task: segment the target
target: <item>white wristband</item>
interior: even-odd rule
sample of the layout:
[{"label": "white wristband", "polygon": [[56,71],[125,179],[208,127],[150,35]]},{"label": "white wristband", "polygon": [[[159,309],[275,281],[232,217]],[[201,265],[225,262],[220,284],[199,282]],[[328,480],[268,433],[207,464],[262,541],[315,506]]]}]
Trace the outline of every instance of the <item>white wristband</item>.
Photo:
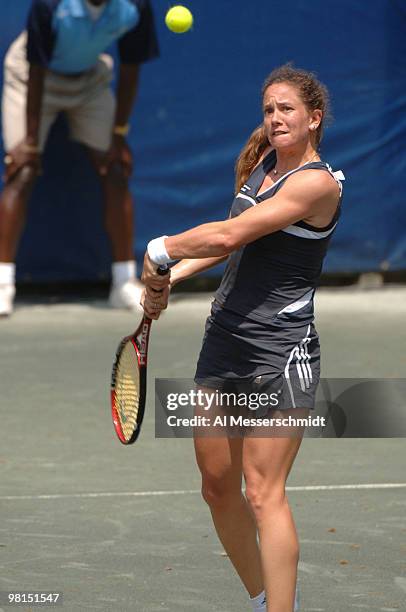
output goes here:
[{"label": "white wristband", "polygon": [[158,265],[162,265],[170,263],[176,260],[171,259],[168,254],[165,247],[165,241],[166,235],[152,240],[148,243],[147,250],[148,254],[150,258],[154,263]]}]

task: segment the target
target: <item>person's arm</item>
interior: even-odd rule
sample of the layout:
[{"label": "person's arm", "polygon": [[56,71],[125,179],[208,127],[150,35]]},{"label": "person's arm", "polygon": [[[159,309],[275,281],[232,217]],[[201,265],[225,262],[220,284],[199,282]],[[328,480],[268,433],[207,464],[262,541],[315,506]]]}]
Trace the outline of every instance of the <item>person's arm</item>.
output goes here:
[{"label": "person's arm", "polygon": [[5,169],[5,179],[7,182],[14,178],[17,173],[25,166],[31,166],[39,173],[40,167],[39,132],[43,92],[44,77],[45,71],[43,67],[38,65],[30,65],[27,91],[26,112],[26,133],[23,141],[18,143],[12,150],[8,151],[5,160],[6,164]]},{"label": "person's arm", "polygon": [[[228,255],[224,255],[216,257],[199,259],[184,259],[180,261],[174,266],[171,268],[170,285],[172,287],[181,282],[204,271],[221,264],[228,259]],[[151,264],[155,270],[156,266],[151,261]],[[228,218],[229,220],[231,217],[231,211]]]},{"label": "person's arm", "polygon": [[143,269],[141,280],[146,286],[156,290],[160,290],[165,287],[169,286],[171,287],[191,277],[215,266],[218,265],[227,259],[227,255],[216,257],[200,259],[184,259],[180,261],[170,269],[170,274],[164,276],[157,274],[157,266],[150,258],[147,251],[144,256]]},{"label": "person's arm", "polygon": [[197,259],[183,259],[171,268],[169,275],[161,276],[157,274],[157,266],[150,258],[147,251],[144,256],[142,280],[146,286],[150,285],[156,289],[160,289],[165,286],[169,285],[171,287],[193,276],[218,265],[225,261],[229,255],[224,255],[216,257]]},{"label": "person's arm", "polygon": [[120,62],[117,91],[117,105],[115,118],[116,136],[122,127],[120,135],[126,136],[126,130],[137,94],[140,68],[141,64],[158,56],[158,45],[152,9],[149,0],[145,0],[141,3],[132,0],[138,10],[138,18],[133,28],[124,34],[118,41],[119,58]]},{"label": "person's arm", "polygon": [[7,151],[5,177],[7,181],[11,180],[23,166],[29,165],[39,172],[40,168],[39,133],[44,84],[45,71],[51,58],[55,42],[55,34],[52,27],[53,8],[44,0],[33,0],[27,20],[27,44],[26,55],[29,66],[29,73],[27,89],[26,110],[26,132],[23,141],[17,144],[11,151]]},{"label": "person's arm", "polygon": [[225,261],[228,256],[224,255],[225,256],[201,259],[183,259],[171,268],[171,272],[170,283],[171,287],[193,276],[218,265]]},{"label": "person's arm", "polygon": [[228,257],[226,256],[202,259],[182,260],[170,269],[170,274],[164,277],[158,276],[159,280],[165,278],[166,286],[159,287],[158,291],[153,289],[153,283],[152,285],[147,282],[148,278],[148,270],[151,270],[151,279],[155,276],[156,266],[149,258],[147,253],[144,259],[144,266],[142,279],[146,286],[141,301],[143,307],[146,315],[153,319],[158,319],[162,311],[167,309],[170,292],[173,286],[196,274],[220,264]]},{"label": "person's arm", "polygon": [[120,64],[116,97],[116,109],[114,129],[115,135],[120,135],[115,133],[121,128],[123,128],[122,136],[126,136],[125,129],[129,122],[129,120],[132,110],[138,91],[139,76],[140,68],[138,64]]},{"label": "person's arm", "polygon": [[144,282],[157,291],[168,285],[170,281],[168,277],[157,275],[157,266],[177,260],[192,259],[224,258],[235,250],[268,234],[281,230],[294,223],[330,209],[333,215],[339,199],[339,190],[337,184],[328,173],[310,169],[291,176],[284,186],[276,195],[246,210],[238,216],[222,221],[204,224],[177,235],[167,237],[163,236],[149,242],[144,262]]},{"label": "person's arm", "polygon": [[39,132],[43,94],[45,73],[44,67],[40,65],[30,64],[27,94],[26,116],[27,124],[25,141],[29,146],[38,147],[39,137]]},{"label": "person's arm", "polygon": [[226,256],[240,247],[266,235],[280,230],[299,221],[322,212],[329,206],[333,212],[338,201],[339,195],[338,187],[327,172],[321,172],[309,169],[294,175],[286,182],[283,189],[274,196],[246,210],[238,216],[228,220],[201,225],[178,235],[168,237],[164,241],[164,246],[168,255],[172,260],[183,259],[195,259]]},{"label": "person's arm", "polygon": [[120,64],[116,97],[116,107],[115,122],[113,128],[112,146],[99,170],[100,174],[105,175],[110,165],[116,163],[120,164],[127,179],[131,175],[133,163],[132,154],[126,140],[130,127],[129,122],[138,91],[138,83],[141,64],[158,56],[158,45],[152,9],[149,0],[145,0],[141,3],[134,0],[130,0],[137,8],[134,26],[118,39],[118,47]]},{"label": "person's arm", "polygon": [[127,178],[131,175],[133,166],[133,160],[131,151],[126,139],[128,133],[130,128],[129,124],[129,120],[138,90],[139,72],[139,65],[135,64],[120,64],[116,97],[116,108],[115,119],[113,127],[112,141],[110,149],[106,156],[105,160],[99,170],[100,174],[104,176],[107,172],[110,164],[119,163],[123,169]]},{"label": "person's arm", "polygon": [[33,146],[38,145],[41,111],[45,76],[45,72],[51,59],[56,39],[56,35],[52,26],[54,11],[55,9],[45,0],[33,0],[32,2],[27,21],[27,44],[26,55],[29,66],[29,71],[26,113],[27,118],[26,139],[27,143]]}]

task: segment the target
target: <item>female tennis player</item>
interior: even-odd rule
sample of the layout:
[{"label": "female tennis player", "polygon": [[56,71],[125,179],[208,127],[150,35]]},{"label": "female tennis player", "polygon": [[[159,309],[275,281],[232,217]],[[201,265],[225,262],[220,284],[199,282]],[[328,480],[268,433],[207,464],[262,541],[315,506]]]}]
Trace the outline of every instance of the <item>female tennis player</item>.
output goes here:
[{"label": "female tennis player", "polygon": [[[328,90],[310,73],[286,65],[272,71],[263,87],[263,123],[252,133],[236,164],[236,194],[228,220],[201,225],[177,235],[160,237],[150,242],[145,257],[143,278],[146,288],[144,307],[147,314],[156,320],[167,303],[170,286],[228,259],[227,266],[208,318],[195,378],[198,387],[212,392],[249,382],[251,389],[278,390],[279,404],[272,414],[307,416],[313,408],[320,371],[320,354],[318,337],[313,324],[313,297],[329,242],[339,216],[342,189],[338,175],[319,156],[318,149],[328,108]],[[289,612],[300,609],[295,591],[299,553],[298,538],[285,490],[286,481],[302,440],[303,428],[298,427],[293,435],[279,435],[244,436],[195,436],[196,459],[202,476],[202,494],[209,506],[218,536],[248,592],[254,612]],[[180,260],[172,269],[170,279],[156,274],[156,266]],[[242,494],[242,476],[246,485],[246,493]],[[165,291],[157,300],[156,289]]]}]

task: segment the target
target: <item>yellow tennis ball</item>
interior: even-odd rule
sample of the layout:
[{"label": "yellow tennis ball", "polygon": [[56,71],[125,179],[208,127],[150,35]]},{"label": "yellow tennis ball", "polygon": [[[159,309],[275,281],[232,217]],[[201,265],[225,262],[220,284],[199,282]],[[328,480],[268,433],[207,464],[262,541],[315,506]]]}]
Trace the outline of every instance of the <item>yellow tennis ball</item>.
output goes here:
[{"label": "yellow tennis ball", "polygon": [[168,29],[175,33],[185,33],[192,27],[193,23],[193,15],[189,9],[181,5],[177,5],[168,10],[165,18],[165,22]]}]

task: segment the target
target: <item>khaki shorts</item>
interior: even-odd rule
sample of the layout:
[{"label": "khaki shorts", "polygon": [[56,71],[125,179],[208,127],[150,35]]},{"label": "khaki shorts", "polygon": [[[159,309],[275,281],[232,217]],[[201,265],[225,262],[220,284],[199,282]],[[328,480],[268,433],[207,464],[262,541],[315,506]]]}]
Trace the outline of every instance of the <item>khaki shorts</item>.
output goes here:
[{"label": "khaki shorts", "polygon": [[[105,151],[110,147],[115,111],[115,99],[110,87],[113,76],[113,59],[108,55],[102,54],[94,68],[78,76],[63,76],[50,71],[46,71],[39,135],[39,148],[43,150],[51,127],[60,112],[64,112],[67,117],[72,139],[99,151]],[[29,65],[26,59],[26,45],[27,35],[24,31],[14,42],[7,53],[4,63],[4,81],[2,105],[3,142],[6,152],[10,151],[26,137],[26,105]]]}]

